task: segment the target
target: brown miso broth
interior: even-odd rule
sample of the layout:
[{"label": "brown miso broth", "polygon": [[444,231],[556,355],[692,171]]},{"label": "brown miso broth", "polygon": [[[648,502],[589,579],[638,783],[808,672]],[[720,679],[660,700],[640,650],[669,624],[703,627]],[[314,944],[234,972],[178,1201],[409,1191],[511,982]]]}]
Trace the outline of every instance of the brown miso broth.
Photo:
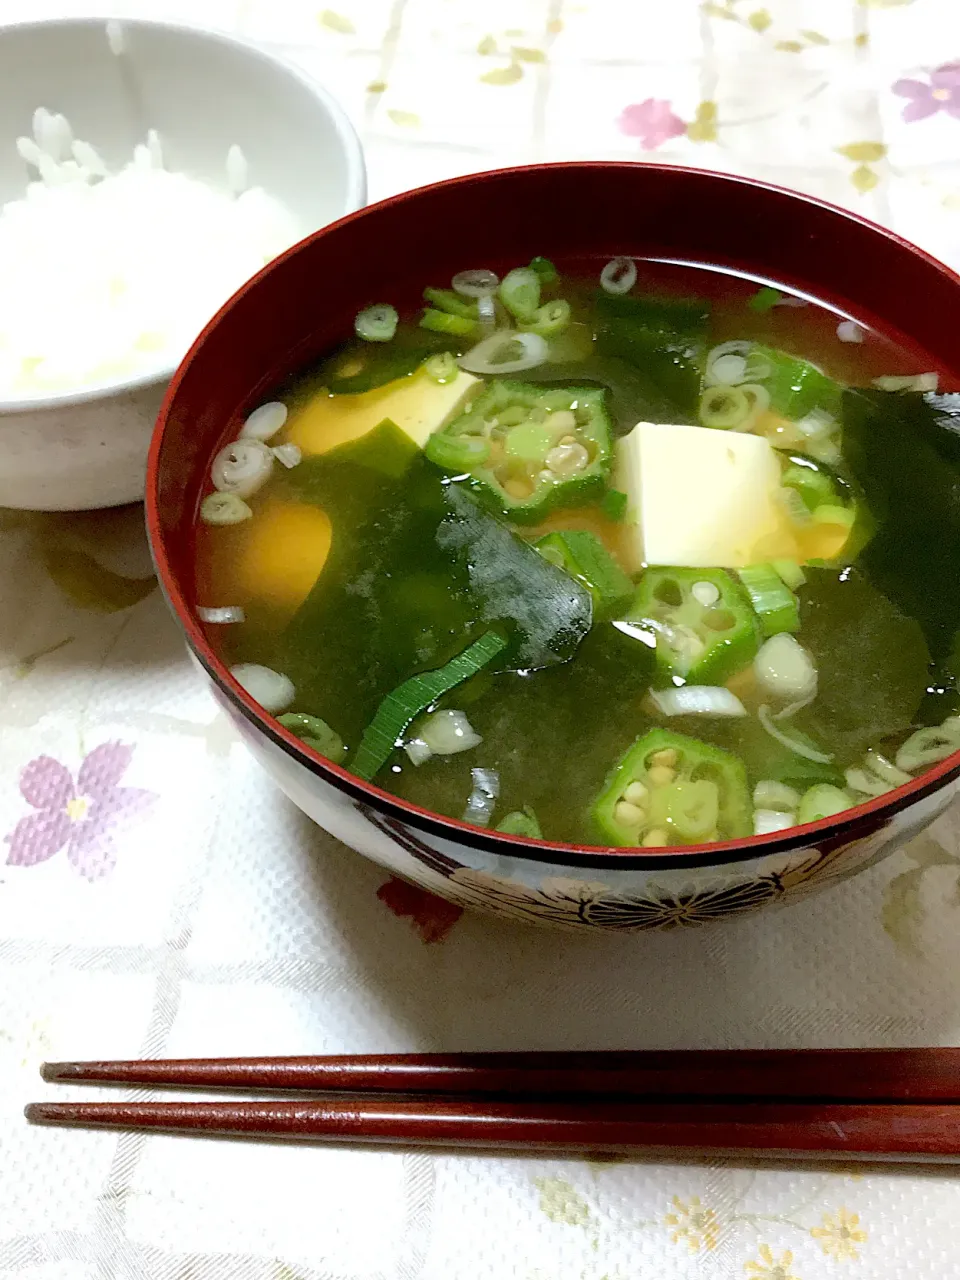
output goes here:
[{"label": "brown miso broth", "polygon": [[883,794],[959,748],[960,397],[937,390],[937,370],[920,352],[822,306],[742,276],[692,265],[643,262],[552,264],[538,258],[495,283],[475,273],[426,285],[424,310],[400,317],[381,305],[362,311],[350,341],[279,389],[214,461],[197,525],[196,605],[214,645],[251,694],[320,754],[421,808],[497,830],[581,844],[660,848],[788,830]]}]

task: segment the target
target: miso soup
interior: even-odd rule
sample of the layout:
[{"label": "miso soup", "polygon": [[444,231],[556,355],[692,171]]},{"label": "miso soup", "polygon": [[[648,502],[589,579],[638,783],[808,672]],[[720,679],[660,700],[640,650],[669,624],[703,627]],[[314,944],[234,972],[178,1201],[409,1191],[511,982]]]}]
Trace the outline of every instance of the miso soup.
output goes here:
[{"label": "miso soup", "polygon": [[816,302],[727,272],[625,259],[560,270],[541,257],[504,275],[473,269],[424,290],[424,310],[402,317],[387,303],[360,312],[349,340],[253,411],[213,461],[198,521],[197,610],[218,650],[253,697],[312,748],[365,780],[433,812],[524,837],[624,848],[678,846],[784,831],[884,794],[960,748],[960,397],[938,391],[938,373],[921,354]]}]

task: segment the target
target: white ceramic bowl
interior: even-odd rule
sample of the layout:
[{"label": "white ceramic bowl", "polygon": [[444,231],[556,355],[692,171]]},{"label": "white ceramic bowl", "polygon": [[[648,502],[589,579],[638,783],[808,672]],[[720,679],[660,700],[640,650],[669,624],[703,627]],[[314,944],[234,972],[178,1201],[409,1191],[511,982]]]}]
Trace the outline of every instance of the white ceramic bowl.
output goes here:
[{"label": "white ceramic bowl", "polygon": [[[166,165],[204,179],[225,184],[225,156],[232,143],[240,146],[248,160],[251,180],[287,205],[302,237],[362,206],[367,195],[362,152],[353,128],[333,98],[296,69],[241,41],[211,32],[162,23],[126,20],[120,24],[124,52],[120,58],[110,48],[104,19],[78,19],[17,25],[0,29],[0,202],[23,195],[28,171],[14,148],[17,135],[29,134],[33,112],[39,105],[67,116],[77,135],[94,144],[112,168],[127,162],[149,127],[160,132]],[[0,506],[46,510],[86,509],[132,502],[143,496],[146,454],[156,415],[176,361],[152,374],[41,400],[0,400]]]}]

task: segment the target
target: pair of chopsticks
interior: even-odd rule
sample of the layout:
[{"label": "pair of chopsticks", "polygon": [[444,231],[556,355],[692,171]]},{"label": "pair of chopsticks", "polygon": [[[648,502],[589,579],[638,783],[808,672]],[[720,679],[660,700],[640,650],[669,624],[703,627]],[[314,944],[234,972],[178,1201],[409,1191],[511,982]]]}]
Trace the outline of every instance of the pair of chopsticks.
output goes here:
[{"label": "pair of chopsticks", "polygon": [[677,1152],[825,1158],[952,1161],[960,1159],[960,1048],[900,1050],[567,1052],[70,1062],[44,1064],[42,1075],[48,1082],[296,1094],[296,1098],[257,1101],[43,1102],[26,1107],[27,1120],[42,1124],[326,1142],[651,1155]]}]

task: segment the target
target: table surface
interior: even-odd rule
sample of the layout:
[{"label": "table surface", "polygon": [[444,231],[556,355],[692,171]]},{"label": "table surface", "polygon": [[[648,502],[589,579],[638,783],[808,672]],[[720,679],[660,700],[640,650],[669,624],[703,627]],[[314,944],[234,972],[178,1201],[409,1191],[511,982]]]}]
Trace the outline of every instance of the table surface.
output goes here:
[{"label": "table surface", "polygon": [[[194,674],[151,578],[137,510],[92,517],[3,516],[0,554],[0,831],[9,841],[0,876],[0,1275],[46,1280],[493,1280],[620,1280],[736,1276],[762,1280],[960,1276],[960,1183],[955,1172],[714,1164],[615,1163],[296,1148],[27,1129],[22,1104],[50,1093],[36,1075],[42,1058],[459,1049],[960,1044],[960,826],[955,812],[879,868],[796,907],[707,929],[628,937],[559,936],[456,912],[401,886],[309,824],[259,773]],[[960,267],[960,64],[960,5],[951,0],[486,0],[278,0],[116,0],[113,13],[174,18],[236,30],[293,58],[338,94],[363,134],[373,199],[428,181],[505,164],[575,158],[658,159],[724,169],[800,188],[867,214]],[[4,18],[89,11],[66,0],[5,0]],[[87,795],[101,802],[96,824],[84,816]],[[26,833],[35,862],[20,866]]]}]

